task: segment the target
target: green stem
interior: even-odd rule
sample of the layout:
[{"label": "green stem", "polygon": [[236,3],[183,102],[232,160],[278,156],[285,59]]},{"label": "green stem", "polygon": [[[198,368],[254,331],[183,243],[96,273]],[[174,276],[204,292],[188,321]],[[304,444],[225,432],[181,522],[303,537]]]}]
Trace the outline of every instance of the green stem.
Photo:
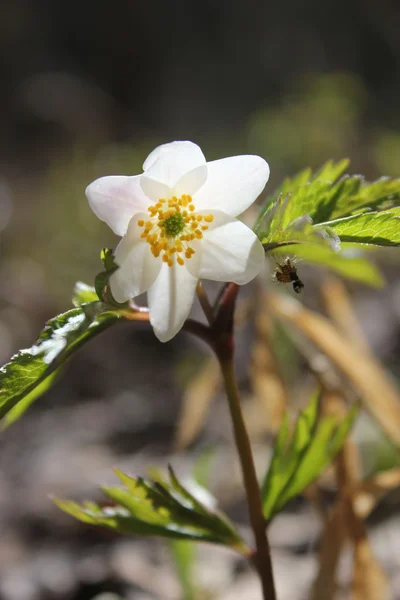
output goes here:
[{"label": "green stem", "polygon": [[196,323],[192,323],[186,322],[185,328],[198,335],[214,349],[219,361],[224,381],[233,427],[235,441],[239,456],[246,494],[251,525],[255,538],[256,551],[252,557],[260,577],[264,600],[276,600],[271,558],[269,545],[266,532],[266,524],[263,513],[262,501],[254,464],[250,443],[241,408],[240,397],[233,365],[234,347],[234,312],[239,286],[234,283],[227,283],[222,289],[212,310],[212,319],[210,312],[210,306],[204,290],[201,285],[196,289],[203,308],[210,323],[209,327]]},{"label": "green stem", "polygon": [[269,545],[266,532],[266,525],[263,513],[261,497],[252,454],[250,443],[243,416],[240,403],[240,397],[233,365],[233,356],[229,353],[219,356],[233,427],[235,440],[239,455],[246,493],[251,525],[255,536],[256,552],[254,559],[261,581],[264,600],[276,600],[276,594],[274,584],[271,558]]}]

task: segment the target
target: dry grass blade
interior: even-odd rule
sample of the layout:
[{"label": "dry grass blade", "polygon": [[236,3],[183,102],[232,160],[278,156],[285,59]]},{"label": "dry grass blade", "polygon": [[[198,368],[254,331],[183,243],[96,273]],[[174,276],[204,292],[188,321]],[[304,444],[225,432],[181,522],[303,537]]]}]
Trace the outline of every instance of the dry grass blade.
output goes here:
[{"label": "dry grass blade", "polygon": [[212,399],[215,395],[220,386],[221,379],[219,366],[215,358],[211,356],[202,367],[197,375],[191,381],[184,393],[181,412],[177,428],[175,446],[177,450],[181,450],[191,443],[201,429],[207,417],[208,409]]},{"label": "dry grass blade", "polygon": [[356,540],[354,551],[354,565],[353,580],[350,598],[352,600],[386,600],[389,595],[388,583],[385,575],[378,561],[373,554],[367,537],[365,535]]},{"label": "dry grass blade", "polygon": [[266,296],[268,304],[275,314],[301,331],[323,352],[327,355],[341,372],[345,374],[348,378],[359,391],[365,407],[381,426],[387,435],[396,445],[400,446],[400,401],[399,394],[390,381],[388,376],[384,370],[370,354],[355,350],[348,340],[341,336],[327,319],[303,307],[297,300],[267,291]]},{"label": "dry grass blade", "polygon": [[267,313],[264,306],[261,305],[255,319],[255,326],[256,332],[252,350],[250,370],[250,377],[252,387],[258,406],[261,406],[266,415],[265,424],[265,428],[272,433],[276,433],[279,429],[286,410],[288,400],[286,387],[280,374],[276,358],[271,350],[270,340],[272,331],[272,322],[270,317]]},{"label": "dry grass blade", "polygon": [[[354,557],[353,580],[351,586],[350,596],[351,600],[385,600],[388,596],[388,585],[386,577],[379,563],[373,554],[368,540],[365,526],[356,508],[357,504],[356,495],[353,491],[358,477],[358,456],[356,448],[351,442],[347,442],[337,461],[337,473],[340,497],[326,521],[319,552],[319,571],[312,590],[311,600],[333,600],[337,589],[336,580],[336,574],[340,553],[347,538],[354,548]],[[385,487],[397,483],[399,473],[394,473],[385,482]]]},{"label": "dry grass blade", "polygon": [[353,309],[345,286],[339,279],[331,277],[325,281],[321,288],[321,292],[324,303],[328,313],[332,320],[337,326],[342,335],[346,338],[358,349],[369,354],[369,347]]},{"label": "dry grass blade", "polygon": [[350,600],[386,600],[388,593],[388,583],[385,575],[379,563],[373,554],[368,538],[366,527],[363,521],[356,513],[352,491],[359,481],[360,468],[358,451],[353,442],[348,440],[345,444],[336,461],[336,469],[339,492],[343,502],[346,533],[354,549],[354,555],[353,578],[350,593]]},{"label": "dry grass blade", "polygon": [[[329,516],[326,520],[319,553],[319,567],[318,574],[313,587],[312,600],[333,600],[337,589],[336,574],[340,554],[346,540],[351,534],[348,521],[348,512],[351,508],[351,498],[349,494],[349,488],[359,480],[359,459],[357,450],[353,442],[347,440],[337,460],[336,471],[339,497]],[[343,398],[338,394],[325,391],[323,398],[323,409],[325,414],[330,414],[341,418],[346,409]]]},{"label": "dry grass blade", "polygon": [[359,517],[366,518],[373,510],[381,497],[382,497],[390,490],[400,486],[400,466],[392,469],[379,473],[374,476],[363,481],[353,493],[354,507],[356,512]]},{"label": "dry grass blade", "polygon": [[[335,578],[339,555],[347,538],[354,550],[353,578],[350,593],[351,600],[384,600],[388,594],[388,583],[380,565],[373,554],[368,540],[366,528],[362,519],[372,510],[379,498],[390,485],[395,485],[400,475],[395,473],[379,482],[379,475],[364,484],[360,483],[360,463],[358,451],[353,442],[348,438],[336,462],[336,474],[339,498],[326,522],[320,549],[318,575],[313,588],[312,600],[334,600],[336,588]],[[356,370],[360,367],[360,355],[364,364],[368,360],[368,367],[373,366],[375,377],[377,372],[380,380],[384,380],[390,403],[394,404],[396,412],[400,411],[396,393],[387,380],[384,371],[371,355],[352,308],[345,287],[338,281],[330,280],[322,287],[322,295],[328,313],[336,326],[337,330],[326,320],[301,307],[300,314],[292,320],[302,332],[306,334],[359,389],[365,397],[365,388]],[[324,413],[340,416],[345,410],[344,400],[340,393],[330,391],[327,387],[324,394]],[[368,400],[376,410],[379,394],[379,385],[371,391]],[[343,364],[345,360],[351,360],[348,365]],[[346,348],[345,356],[339,354]]]},{"label": "dry grass blade", "polygon": [[346,532],[344,518],[343,503],[338,503],[333,509],[326,523],[320,544],[318,564],[319,568],[317,577],[314,583],[312,591],[310,596],[310,600],[333,600],[337,589],[336,578],[336,572],[341,550],[346,537]]}]

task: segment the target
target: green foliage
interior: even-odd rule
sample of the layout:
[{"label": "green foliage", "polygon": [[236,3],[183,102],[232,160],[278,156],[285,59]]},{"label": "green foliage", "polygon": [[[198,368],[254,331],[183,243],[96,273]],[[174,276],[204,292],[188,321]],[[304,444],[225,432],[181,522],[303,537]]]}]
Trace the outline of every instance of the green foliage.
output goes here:
[{"label": "green foliage", "polygon": [[95,279],[95,289],[99,299],[115,306],[124,306],[128,303],[121,304],[117,303],[113,297],[111,291],[109,284],[109,280],[111,276],[118,268],[114,261],[114,257],[113,250],[105,247],[101,252],[100,256],[104,266],[104,270],[97,275]]},{"label": "green foliage", "polygon": [[78,281],[75,285],[73,293],[73,304],[78,307],[84,304],[92,302],[97,302],[99,298],[94,287],[90,286],[83,282]]},{"label": "green foliage", "polygon": [[321,224],[325,225],[328,221],[356,214],[360,212],[393,208],[400,204],[400,179],[392,179],[388,177],[383,177],[372,183],[366,182],[361,175],[348,176],[343,174],[349,164],[349,160],[345,159],[335,164],[329,160],[313,177],[310,169],[303,170],[292,179],[287,178],[273,195],[268,197],[256,223],[255,230],[261,239],[266,237],[265,243],[280,231],[287,229],[297,218],[306,216],[310,217],[314,225]]},{"label": "green foliage", "polygon": [[27,411],[29,407],[49,389],[51,388],[55,381],[57,379],[62,368],[59,367],[44,379],[26,395],[19,401],[5,414],[2,426],[3,429],[14,423]]},{"label": "green foliage", "polygon": [[389,210],[362,213],[330,221],[325,224],[339,235],[342,241],[347,242],[378,245],[383,246],[400,246],[400,208],[394,208]]},{"label": "green foliage", "polygon": [[355,257],[341,249],[341,242],[349,242],[382,246],[400,246],[400,208],[396,208],[400,203],[400,179],[391,179],[385,176],[370,184],[359,175],[343,175],[349,163],[347,159],[336,163],[329,161],[313,177],[310,168],[302,171],[292,179],[286,179],[277,191],[267,199],[254,228],[267,252],[286,253],[289,245],[297,257],[319,264],[322,264],[346,277],[376,286],[382,284],[382,277],[376,268],[361,257]]},{"label": "green foliage", "polygon": [[195,546],[191,541],[181,540],[171,540],[170,547],[176,570],[178,578],[182,587],[183,595],[184,600],[194,600],[196,593],[195,586],[193,582],[193,568],[194,570],[196,556],[195,551]]},{"label": "green foliage", "polygon": [[[56,372],[63,363],[84,344],[109,327],[125,317],[125,313],[121,310],[115,310],[99,301],[84,303],[79,307],[70,310],[48,321],[37,342],[30,348],[22,350],[13,356],[10,362],[3,366],[0,370],[0,418],[8,415],[6,425],[18,419],[32,403],[51,386],[54,380]],[[95,291],[81,283],[75,291],[75,301],[89,298]]]},{"label": "green foliage", "polygon": [[290,435],[288,421],[286,417],[281,427],[276,441],[273,457],[262,487],[262,499],[265,518],[269,521],[286,503],[304,490],[310,483],[316,479],[331,462],[341,448],[357,414],[357,409],[352,409],[340,424],[335,417],[319,417],[320,402],[319,396],[315,395],[307,406],[299,415],[293,434]]},{"label": "green foliage", "polygon": [[267,251],[279,251],[293,245],[293,252],[312,262],[321,263],[347,276],[376,286],[382,281],[379,273],[372,267],[368,268],[366,261],[359,257],[356,261],[341,251],[341,242],[348,242],[386,246],[400,246],[399,208],[395,208],[400,204],[400,179],[383,178],[371,183],[366,182],[361,175],[343,175],[349,163],[346,159],[335,164],[330,160],[313,177],[309,168],[302,171],[292,179],[286,179],[280,187],[266,202],[256,223],[255,230]]},{"label": "green foliage", "polygon": [[313,177],[311,169],[307,168],[296,175],[293,179],[287,178],[273,195],[267,198],[266,205],[261,211],[255,229],[261,240],[264,236],[273,239],[274,234],[287,228],[298,218],[306,215],[313,218],[320,205],[329,205],[338,195],[336,180],[342,175],[349,164],[349,160],[345,159],[336,164],[329,160]]},{"label": "green foliage", "polygon": [[[182,588],[184,600],[194,600],[198,598],[205,598],[202,587],[196,580],[194,572],[197,558],[196,547],[192,541],[182,540],[169,540],[170,548],[177,575]],[[193,468],[191,483],[192,485],[192,493],[196,494],[196,489],[201,491],[207,488],[210,472],[211,465],[215,452],[214,448],[208,447],[203,450],[197,458]]]},{"label": "green foliage", "polygon": [[189,490],[180,483],[171,467],[169,467],[169,480],[160,478],[146,479],[139,477],[131,477],[117,470],[116,474],[125,487],[104,487],[103,492],[113,504],[102,507],[92,502],[86,502],[81,505],[75,502],[55,499],[56,504],[63,510],[85,523],[106,527],[123,534],[132,534],[156,536],[175,539],[211,542],[227,546],[247,556],[248,549],[239,534],[225,517],[201,503]]},{"label": "green foliage", "polygon": [[333,219],[348,216],[357,212],[368,210],[380,210],[392,208],[400,205],[400,179],[394,179],[387,177],[383,177],[374,182],[370,183],[365,182],[361,176],[354,176],[352,177],[346,176],[350,180],[358,178],[360,182],[357,188],[357,193],[340,194],[332,212],[328,217],[321,216],[321,221],[326,218]]}]

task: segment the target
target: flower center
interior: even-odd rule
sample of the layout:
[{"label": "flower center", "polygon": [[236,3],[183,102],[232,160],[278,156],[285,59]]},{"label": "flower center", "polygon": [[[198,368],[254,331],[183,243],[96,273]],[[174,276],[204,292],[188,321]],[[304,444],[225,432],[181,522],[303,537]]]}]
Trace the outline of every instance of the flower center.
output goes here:
[{"label": "flower center", "polygon": [[179,198],[175,197],[167,199],[159,199],[157,203],[147,208],[150,216],[149,221],[139,220],[138,224],[143,230],[141,237],[149,243],[151,252],[155,258],[160,257],[169,267],[173,266],[175,260],[180,266],[184,265],[185,259],[189,259],[196,253],[191,244],[195,240],[200,240],[203,236],[203,232],[209,229],[207,223],[211,223],[214,219],[213,214],[205,215],[195,214],[195,208],[190,195],[183,195]]},{"label": "flower center", "polygon": [[178,211],[169,217],[162,223],[161,227],[165,229],[166,236],[171,237],[177,237],[184,229],[186,224],[184,218],[181,213]]}]

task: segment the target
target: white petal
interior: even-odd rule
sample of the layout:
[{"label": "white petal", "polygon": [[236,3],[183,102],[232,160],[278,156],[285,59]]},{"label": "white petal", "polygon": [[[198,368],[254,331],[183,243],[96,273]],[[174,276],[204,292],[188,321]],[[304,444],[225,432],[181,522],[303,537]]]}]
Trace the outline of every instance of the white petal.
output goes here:
[{"label": "white petal", "polygon": [[262,191],[269,177],[269,167],[267,162],[259,156],[246,155],[230,157],[207,163],[207,181],[195,195],[193,200],[197,210],[210,209],[220,210],[232,216],[238,216],[253,203]]},{"label": "white petal", "polygon": [[149,244],[140,237],[143,229],[139,227],[137,223],[139,219],[145,218],[149,215],[140,213],[131,218],[127,233],[122,239],[115,252],[115,262],[119,265],[119,269],[111,276],[110,280],[111,292],[116,301],[121,303],[138,295],[148,290],[150,286],[154,283],[160,271],[162,262],[160,258],[155,258],[151,252]]},{"label": "white petal", "polygon": [[[215,219],[210,230],[206,231],[201,242],[200,268],[198,274],[199,278],[228,282],[232,281],[241,285],[249,282],[259,273],[264,263],[265,255],[263,247],[255,234],[243,223],[221,212],[214,211]],[[192,265],[188,262],[188,269]]]},{"label": "white petal", "polygon": [[168,341],[177,334],[182,327],[190,312],[194,299],[198,278],[187,270],[185,266],[181,266],[176,263],[171,267],[164,263],[156,280],[148,291],[148,304],[150,312],[150,321],[154,329],[155,334],[160,341],[164,342]]},{"label": "white petal", "polygon": [[92,182],[86,189],[86,194],[90,205],[95,214],[102,220],[106,222],[113,231],[118,235],[123,236],[127,230],[130,219],[136,213],[140,211],[145,211],[151,203],[142,190],[140,183],[140,175],[131,177],[123,176],[108,176],[100,178]]},{"label": "white petal", "polygon": [[206,164],[205,158],[199,146],[189,141],[176,141],[171,143],[162,145],[156,148],[148,157],[143,165],[143,169],[147,177],[164,184],[173,189],[181,177],[186,173]]},{"label": "white petal", "polygon": [[143,174],[140,179],[140,184],[144,194],[150,199],[155,202],[162,198],[167,199],[173,196],[174,194],[173,190],[168,186],[164,184],[150,178]]},{"label": "white petal", "polygon": [[184,174],[179,180],[175,186],[174,190],[174,194],[179,197],[184,194],[188,194],[193,196],[204,184],[206,182],[208,170],[206,165],[202,165]]}]

